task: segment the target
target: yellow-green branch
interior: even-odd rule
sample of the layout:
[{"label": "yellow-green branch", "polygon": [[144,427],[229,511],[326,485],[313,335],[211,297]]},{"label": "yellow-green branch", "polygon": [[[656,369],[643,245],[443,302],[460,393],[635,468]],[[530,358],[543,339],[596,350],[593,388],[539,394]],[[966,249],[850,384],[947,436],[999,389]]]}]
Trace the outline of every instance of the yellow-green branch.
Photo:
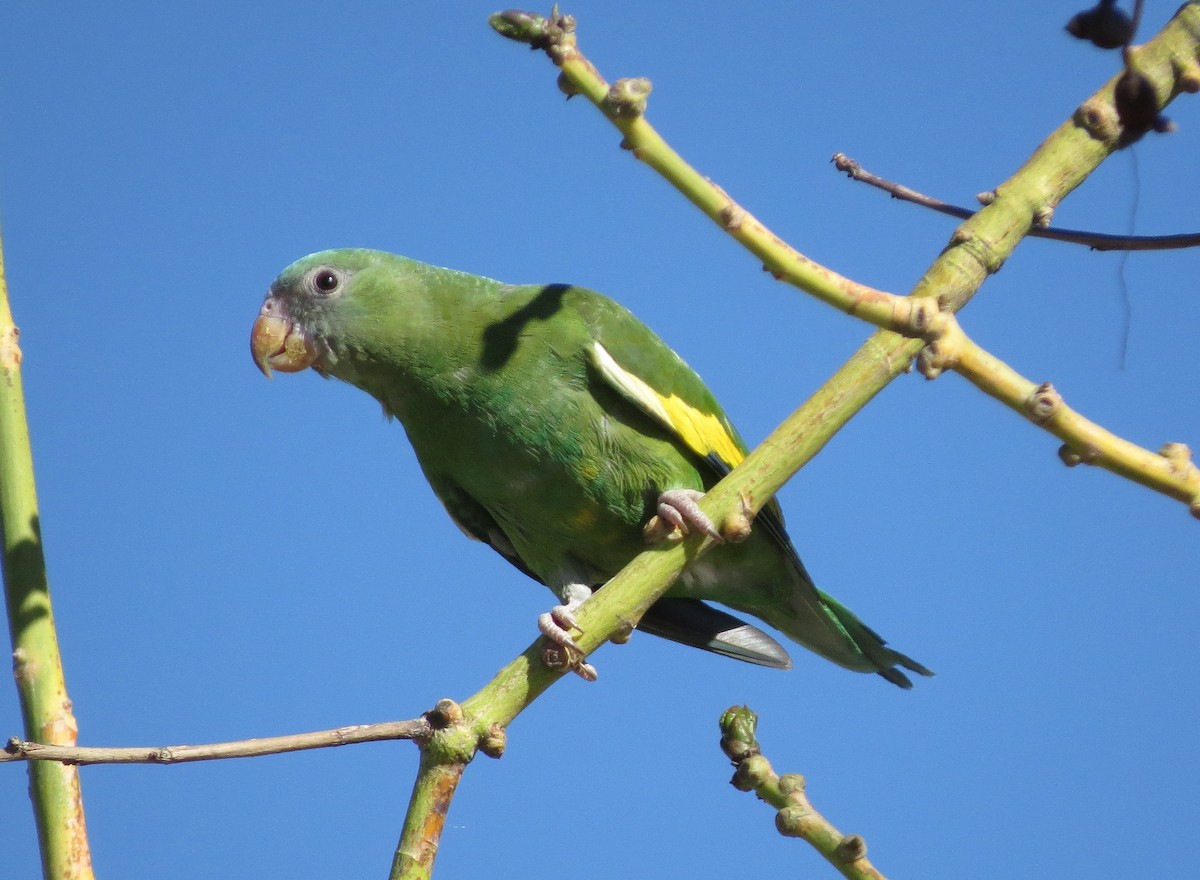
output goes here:
[{"label": "yellow-green branch", "polygon": [[[624,134],[623,144],[760,260],[773,275],[845,312],[916,341],[900,342],[893,333],[879,332],[864,347],[906,363],[927,342],[945,347],[945,329],[990,273],[996,272],[1026,234],[1047,223],[1055,208],[1110,152],[1137,138],[1123,126],[1113,95],[1121,73],[1085,102],[1038,149],[1015,175],[995,189],[989,204],[958,227],[948,247],[907,297],[862,286],[808,259],[778,237],[672,149],[644,117],[651,84],[646,79],[621,79],[611,86],[578,48],[573,17],[553,13],[548,19],[531,13],[511,11],[492,15],[491,25],[504,35],[542,49],[561,70],[560,85],[568,94],[584,94]],[[1163,457],[1115,436],[1065,408],[1053,419],[1030,420],[1065,440],[1078,457],[1063,456],[1068,463],[1086,461],[1188,503],[1194,514],[1200,515],[1200,477],[1192,465],[1179,466],[1178,443],[1168,464]],[[1154,86],[1161,108],[1179,93],[1200,91],[1200,2],[1185,5],[1157,38],[1130,54],[1130,64]],[[954,358],[926,354],[967,377],[972,383],[1029,416],[1013,396],[1015,384],[1031,385],[998,359],[971,343],[969,356]],[[1011,379],[1002,387],[995,380],[1003,372]],[[926,370],[930,379],[939,370]]]},{"label": "yellow-green branch", "polygon": [[[20,367],[22,356],[7,294],[2,248],[0,244],[0,529],[2,533],[4,585],[14,663],[14,671],[27,739],[58,745],[76,745],[77,726],[67,694],[51,605],[40,534],[38,510]],[[89,880],[93,876],[78,772],[76,767],[56,763],[30,762],[28,773],[45,879],[50,880]]]},{"label": "yellow-green branch", "polygon": [[867,858],[865,841],[858,835],[844,835],[813,807],[806,794],[806,779],[798,774],[778,775],[763,755],[756,737],[757,715],[744,705],[728,709],[720,718],[721,746],[736,768],[731,783],[741,791],[754,791],[759,798],[776,809],[776,828],[782,835],[804,839],[849,880],[886,880]]},{"label": "yellow-green branch", "polygon": [[1065,442],[1058,455],[1069,466],[1088,464],[1100,467],[1188,504],[1192,514],[1200,519],[1200,471],[1192,461],[1190,449],[1182,443],[1167,443],[1156,453],[1132,443],[1099,426],[1068,406],[1050,383],[1037,384],[1021,375],[968,338],[950,315],[941,334],[922,350],[918,363],[923,373],[931,378],[943,369],[953,369],[986,393],[1001,401],[1031,422]]}]

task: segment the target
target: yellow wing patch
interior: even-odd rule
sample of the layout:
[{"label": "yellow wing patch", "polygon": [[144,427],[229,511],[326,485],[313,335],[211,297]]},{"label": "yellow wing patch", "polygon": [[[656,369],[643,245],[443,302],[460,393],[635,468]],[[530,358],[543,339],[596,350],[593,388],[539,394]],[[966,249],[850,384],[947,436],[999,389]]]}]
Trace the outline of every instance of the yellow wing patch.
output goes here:
[{"label": "yellow wing patch", "polygon": [[700,411],[675,395],[664,396],[638,377],[622,368],[599,342],[593,342],[593,362],[608,382],[682,440],[689,448],[702,457],[713,453],[732,468],[743,460],[744,454],[717,415]]}]

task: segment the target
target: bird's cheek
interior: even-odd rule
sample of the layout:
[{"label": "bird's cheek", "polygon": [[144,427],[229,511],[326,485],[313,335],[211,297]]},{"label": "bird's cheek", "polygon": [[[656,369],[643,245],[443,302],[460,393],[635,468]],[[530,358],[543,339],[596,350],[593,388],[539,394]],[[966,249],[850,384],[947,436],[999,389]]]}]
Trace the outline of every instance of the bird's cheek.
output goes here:
[{"label": "bird's cheek", "polygon": [[309,334],[299,325],[277,313],[277,306],[269,299],[254,323],[251,334],[251,352],[256,365],[269,378],[272,371],[297,372],[310,367],[317,359],[317,351]]}]

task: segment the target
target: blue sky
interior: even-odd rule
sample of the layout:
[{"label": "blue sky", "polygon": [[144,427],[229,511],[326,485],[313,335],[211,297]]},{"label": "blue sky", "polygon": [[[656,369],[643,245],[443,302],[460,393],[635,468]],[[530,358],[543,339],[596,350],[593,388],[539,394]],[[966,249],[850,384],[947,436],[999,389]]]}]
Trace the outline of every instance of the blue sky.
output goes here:
[{"label": "blue sky", "polygon": [[[583,101],[563,102],[548,61],[498,37],[485,25],[492,4],[218,3],[23,6],[9,10],[0,38],[0,200],[10,291],[21,333],[45,541],[69,685],[86,745],[200,743],[415,716],[442,697],[466,698],[530,642],[551,594],[457,532],[425,485],[403,435],[365,395],[307,374],[264,381],[248,357],[247,334],[267,284],[292,259],[331,246],[370,246],[511,281],[584,283],[626,303],[703,374],[749,441],[758,441],[854,351],[869,329],[768,278],[751,258],[617,145],[618,135]],[[796,651],[790,673],[752,668],[643,636],[598,652],[599,683],[564,680],[512,725],[505,758],[473,764],[454,804],[438,861],[439,876],[707,876],[788,871],[834,876],[803,844],[776,836],[769,810],[729,787],[715,721],[726,706],[746,702],[761,714],[761,739],[778,769],[806,773],[813,802],[845,831],[863,833],[878,867],[894,877],[1169,876],[1188,869],[1200,778],[1194,756],[1198,525],[1180,505],[1101,472],[1061,467],[1055,442],[952,375],[933,382],[902,376],[780,494],[793,537],[816,580],[938,675],[906,693]],[[827,162],[842,150],[877,172],[961,204],[1000,182],[1115,69],[1116,60],[1061,33],[1073,4],[914,4],[579,2],[580,44],[608,77],[651,77],[650,120],[690,160],[808,256],[875,287],[905,292],[946,242],[954,223],[845,180]],[[82,778],[97,871],[105,877],[385,876],[417,763],[416,748],[405,742],[187,767],[86,767]],[[1030,240],[962,315],[968,333],[1033,380],[1051,380],[1082,412],[1145,447],[1175,439],[1199,445],[1196,253],[1133,254],[1123,272],[1133,315],[1126,366],[1120,367],[1123,312],[1118,256]],[[1182,128],[1114,157],[1057,211],[1058,224],[1116,232],[1153,234],[1195,230],[1197,103],[1186,96],[1168,112]],[[0,767],[0,853],[11,877],[34,877],[37,863],[23,767]],[[0,686],[0,734],[20,732],[15,690]],[[1161,27],[1174,4],[1150,4],[1145,33]]]}]

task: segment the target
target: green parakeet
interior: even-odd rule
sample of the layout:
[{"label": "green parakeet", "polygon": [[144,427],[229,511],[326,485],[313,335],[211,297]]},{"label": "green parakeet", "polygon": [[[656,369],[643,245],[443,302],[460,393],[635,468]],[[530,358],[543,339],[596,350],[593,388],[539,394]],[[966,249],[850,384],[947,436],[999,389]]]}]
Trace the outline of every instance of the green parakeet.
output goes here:
[{"label": "green parakeet", "polygon": [[[545,634],[569,648],[573,610],[645,548],[647,532],[714,528],[693,501],[744,458],[747,448],[702,380],[661,339],[618,303],[590,290],[562,284],[517,286],[364,248],[319,252],[293,263],[273,282],[250,339],[254,359],[263,372],[312,369],[365,390],[404,426],[427,479],[454,521],[469,536],[486,543],[525,573],[546,585],[565,602],[538,622]],[[778,505],[764,507],[747,541],[718,546],[691,564],[637,625],[641,630],[756,664],[788,669],[788,653],[768,634],[704,602],[709,599],[764,621],[802,645],[849,670],[873,672],[906,689],[912,682],[898,667],[929,676],[927,668],[891,648],[850,611],[814,586],[786,533]]]}]

